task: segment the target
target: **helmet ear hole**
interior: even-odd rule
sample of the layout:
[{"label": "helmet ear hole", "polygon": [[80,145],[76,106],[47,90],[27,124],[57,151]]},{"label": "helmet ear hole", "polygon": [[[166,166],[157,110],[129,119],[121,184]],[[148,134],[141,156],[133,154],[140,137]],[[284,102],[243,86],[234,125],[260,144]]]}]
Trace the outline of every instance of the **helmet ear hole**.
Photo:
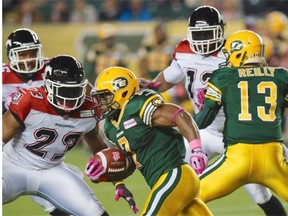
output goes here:
[{"label": "helmet ear hole", "polygon": [[125,98],[128,92],[129,91],[126,91],[122,93],[122,97]]},{"label": "helmet ear hole", "polygon": [[239,59],[240,58],[242,54],[240,53],[236,55],[236,58]]}]

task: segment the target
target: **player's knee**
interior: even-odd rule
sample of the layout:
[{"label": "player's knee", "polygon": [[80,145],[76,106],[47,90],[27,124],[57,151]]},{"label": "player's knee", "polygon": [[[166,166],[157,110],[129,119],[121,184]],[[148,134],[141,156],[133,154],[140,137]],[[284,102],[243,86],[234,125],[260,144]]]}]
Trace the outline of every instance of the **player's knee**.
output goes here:
[{"label": "player's knee", "polygon": [[271,191],[265,187],[261,185],[261,186],[257,184],[248,184],[250,185],[245,185],[245,188],[248,193],[254,201],[255,202],[258,204],[262,204],[266,203],[271,199],[272,195]]}]

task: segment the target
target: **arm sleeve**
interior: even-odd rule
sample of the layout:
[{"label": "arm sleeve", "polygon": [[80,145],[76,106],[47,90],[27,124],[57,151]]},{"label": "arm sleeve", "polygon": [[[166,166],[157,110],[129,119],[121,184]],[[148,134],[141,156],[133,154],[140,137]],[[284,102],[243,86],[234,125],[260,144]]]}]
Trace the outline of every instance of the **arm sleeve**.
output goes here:
[{"label": "arm sleeve", "polygon": [[220,108],[216,107],[214,108],[206,106],[199,112],[199,113],[195,115],[195,121],[199,129],[203,129],[207,127],[212,123],[216,116]]},{"label": "arm sleeve", "polygon": [[163,71],[163,75],[166,81],[169,83],[175,84],[181,82],[185,76],[180,67],[175,59],[173,59],[170,65]]},{"label": "arm sleeve", "polygon": [[204,107],[195,117],[195,121],[199,128],[200,129],[206,128],[208,126],[212,123],[216,116],[218,112],[222,105],[221,101],[222,99],[222,94],[221,90],[216,87],[216,86],[209,82],[207,90],[205,94]]}]

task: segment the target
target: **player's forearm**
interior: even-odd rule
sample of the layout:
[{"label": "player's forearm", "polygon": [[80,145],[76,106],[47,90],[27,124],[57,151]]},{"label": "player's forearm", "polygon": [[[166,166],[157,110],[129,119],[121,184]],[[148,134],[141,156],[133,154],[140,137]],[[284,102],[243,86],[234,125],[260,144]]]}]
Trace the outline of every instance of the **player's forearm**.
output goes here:
[{"label": "player's forearm", "polygon": [[175,118],[175,123],[179,130],[182,135],[189,141],[200,138],[199,137],[198,128],[195,122],[189,114],[184,110],[180,113],[176,115],[178,116]]},{"label": "player's forearm", "polygon": [[214,109],[206,107],[204,107],[199,113],[195,115],[195,119],[194,117],[196,123],[199,128],[199,129],[203,129],[207,127],[212,123],[216,116],[218,112],[218,109]]},{"label": "player's forearm", "polygon": [[161,83],[157,90],[159,92],[164,92],[168,90],[174,86],[174,84],[168,83],[165,79],[162,71],[153,81],[156,83],[160,82]]}]

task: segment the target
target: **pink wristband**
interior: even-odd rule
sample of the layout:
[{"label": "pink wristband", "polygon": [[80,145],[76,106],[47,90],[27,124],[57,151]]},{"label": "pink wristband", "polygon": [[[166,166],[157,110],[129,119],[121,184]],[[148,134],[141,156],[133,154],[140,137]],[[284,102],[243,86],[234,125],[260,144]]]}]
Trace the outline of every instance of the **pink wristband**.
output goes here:
[{"label": "pink wristband", "polygon": [[181,108],[178,108],[173,115],[172,118],[173,123],[175,123],[177,115],[185,109]]},{"label": "pink wristband", "polygon": [[190,149],[191,151],[195,149],[196,148],[200,147],[201,149],[201,143],[200,139],[195,139],[189,142]]}]

